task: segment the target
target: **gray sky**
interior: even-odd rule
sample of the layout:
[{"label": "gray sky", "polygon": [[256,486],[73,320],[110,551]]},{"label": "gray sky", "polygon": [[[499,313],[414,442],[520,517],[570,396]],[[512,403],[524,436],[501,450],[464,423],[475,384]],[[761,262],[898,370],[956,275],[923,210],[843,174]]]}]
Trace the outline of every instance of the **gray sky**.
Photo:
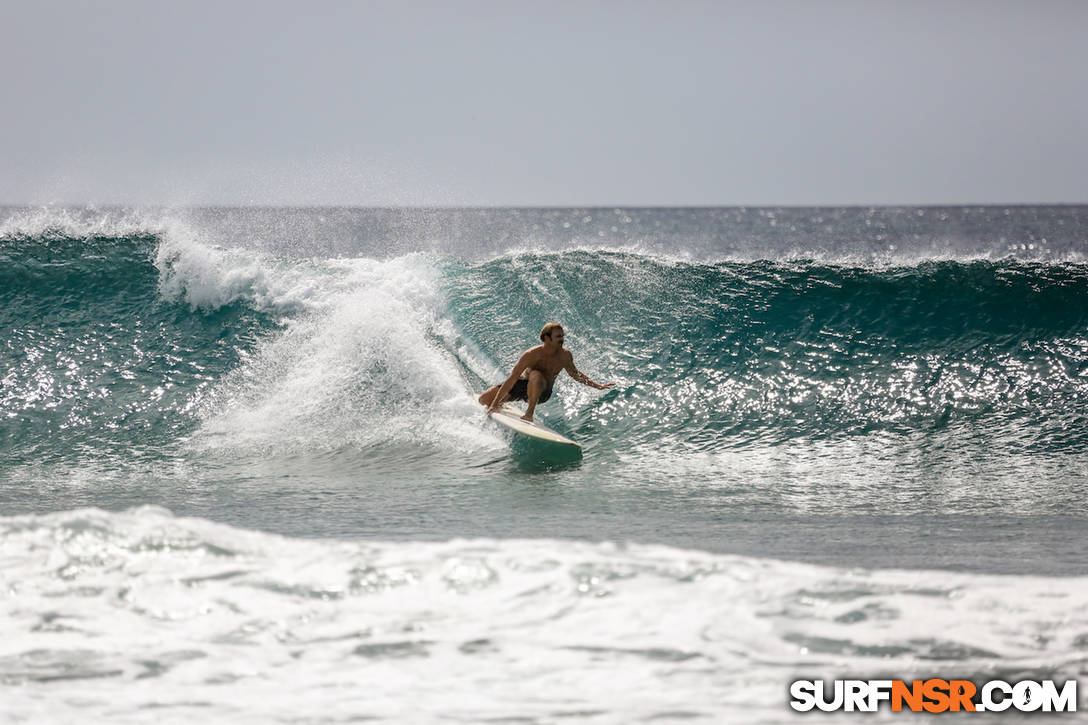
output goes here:
[{"label": "gray sky", "polygon": [[0,203],[581,205],[832,204],[1088,202],[1088,2],[880,2],[333,2],[145,1],[46,2],[9,0],[0,7]]}]

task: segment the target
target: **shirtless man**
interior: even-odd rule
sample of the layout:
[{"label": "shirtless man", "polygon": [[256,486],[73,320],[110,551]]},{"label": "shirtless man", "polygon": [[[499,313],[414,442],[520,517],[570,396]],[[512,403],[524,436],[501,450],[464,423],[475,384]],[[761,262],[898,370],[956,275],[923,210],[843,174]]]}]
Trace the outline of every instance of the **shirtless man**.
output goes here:
[{"label": "shirtless man", "polygon": [[509,377],[499,386],[493,386],[481,394],[478,399],[481,404],[488,407],[489,414],[508,400],[527,400],[528,407],[522,419],[531,422],[536,405],[550,399],[555,379],[561,370],[565,370],[576,381],[598,389],[608,389],[616,383],[598,384],[575,368],[571,352],[563,348],[564,330],[560,324],[552,322],[545,325],[540,334],[542,344],[525,351],[518,361]]}]

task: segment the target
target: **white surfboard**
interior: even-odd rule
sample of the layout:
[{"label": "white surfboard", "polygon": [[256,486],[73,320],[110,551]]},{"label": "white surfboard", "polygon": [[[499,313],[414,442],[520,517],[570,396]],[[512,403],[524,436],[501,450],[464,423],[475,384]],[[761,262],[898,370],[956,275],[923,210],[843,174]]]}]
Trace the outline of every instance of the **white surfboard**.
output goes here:
[{"label": "white surfboard", "polygon": [[567,438],[539,423],[526,421],[520,418],[525,412],[507,402],[491,415],[491,419],[503,426],[520,434],[557,444],[581,448],[579,443]]}]

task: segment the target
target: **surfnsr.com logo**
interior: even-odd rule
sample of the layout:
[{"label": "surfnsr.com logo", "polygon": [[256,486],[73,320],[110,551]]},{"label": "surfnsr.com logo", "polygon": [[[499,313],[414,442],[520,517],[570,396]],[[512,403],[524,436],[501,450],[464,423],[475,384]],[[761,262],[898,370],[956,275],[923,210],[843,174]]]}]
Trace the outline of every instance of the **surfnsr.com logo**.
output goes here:
[{"label": "surfnsr.com logo", "polygon": [[818,680],[797,680],[790,684],[790,705],[795,711],[806,712],[816,709],[822,711],[875,712],[886,702],[893,712],[905,711],[935,713],[952,712],[1003,712],[1011,709],[1022,712],[1075,712],[1077,708],[1077,682],[1069,679],[1060,685],[1052,680],[1025,680],[1012,683],[1000,680],[991,680],[979,686],[968,680],[949,680],[934,678],[925,680],[836,680],[829,682]]}]

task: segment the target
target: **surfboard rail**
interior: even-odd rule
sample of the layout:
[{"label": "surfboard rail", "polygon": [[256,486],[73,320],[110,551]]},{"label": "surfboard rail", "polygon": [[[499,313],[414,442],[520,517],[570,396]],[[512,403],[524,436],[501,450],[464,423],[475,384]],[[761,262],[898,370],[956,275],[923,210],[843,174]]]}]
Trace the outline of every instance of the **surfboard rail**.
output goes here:
[{"label": "surfboard rail", "polygon": [[541,440],[560,445],[573,446],[580,449],[580,444],[554,431],[539,423],[526,421],[520,418],[525,412],[507,402],[491,414],[490,418],[497,423],[517,433]]}]

